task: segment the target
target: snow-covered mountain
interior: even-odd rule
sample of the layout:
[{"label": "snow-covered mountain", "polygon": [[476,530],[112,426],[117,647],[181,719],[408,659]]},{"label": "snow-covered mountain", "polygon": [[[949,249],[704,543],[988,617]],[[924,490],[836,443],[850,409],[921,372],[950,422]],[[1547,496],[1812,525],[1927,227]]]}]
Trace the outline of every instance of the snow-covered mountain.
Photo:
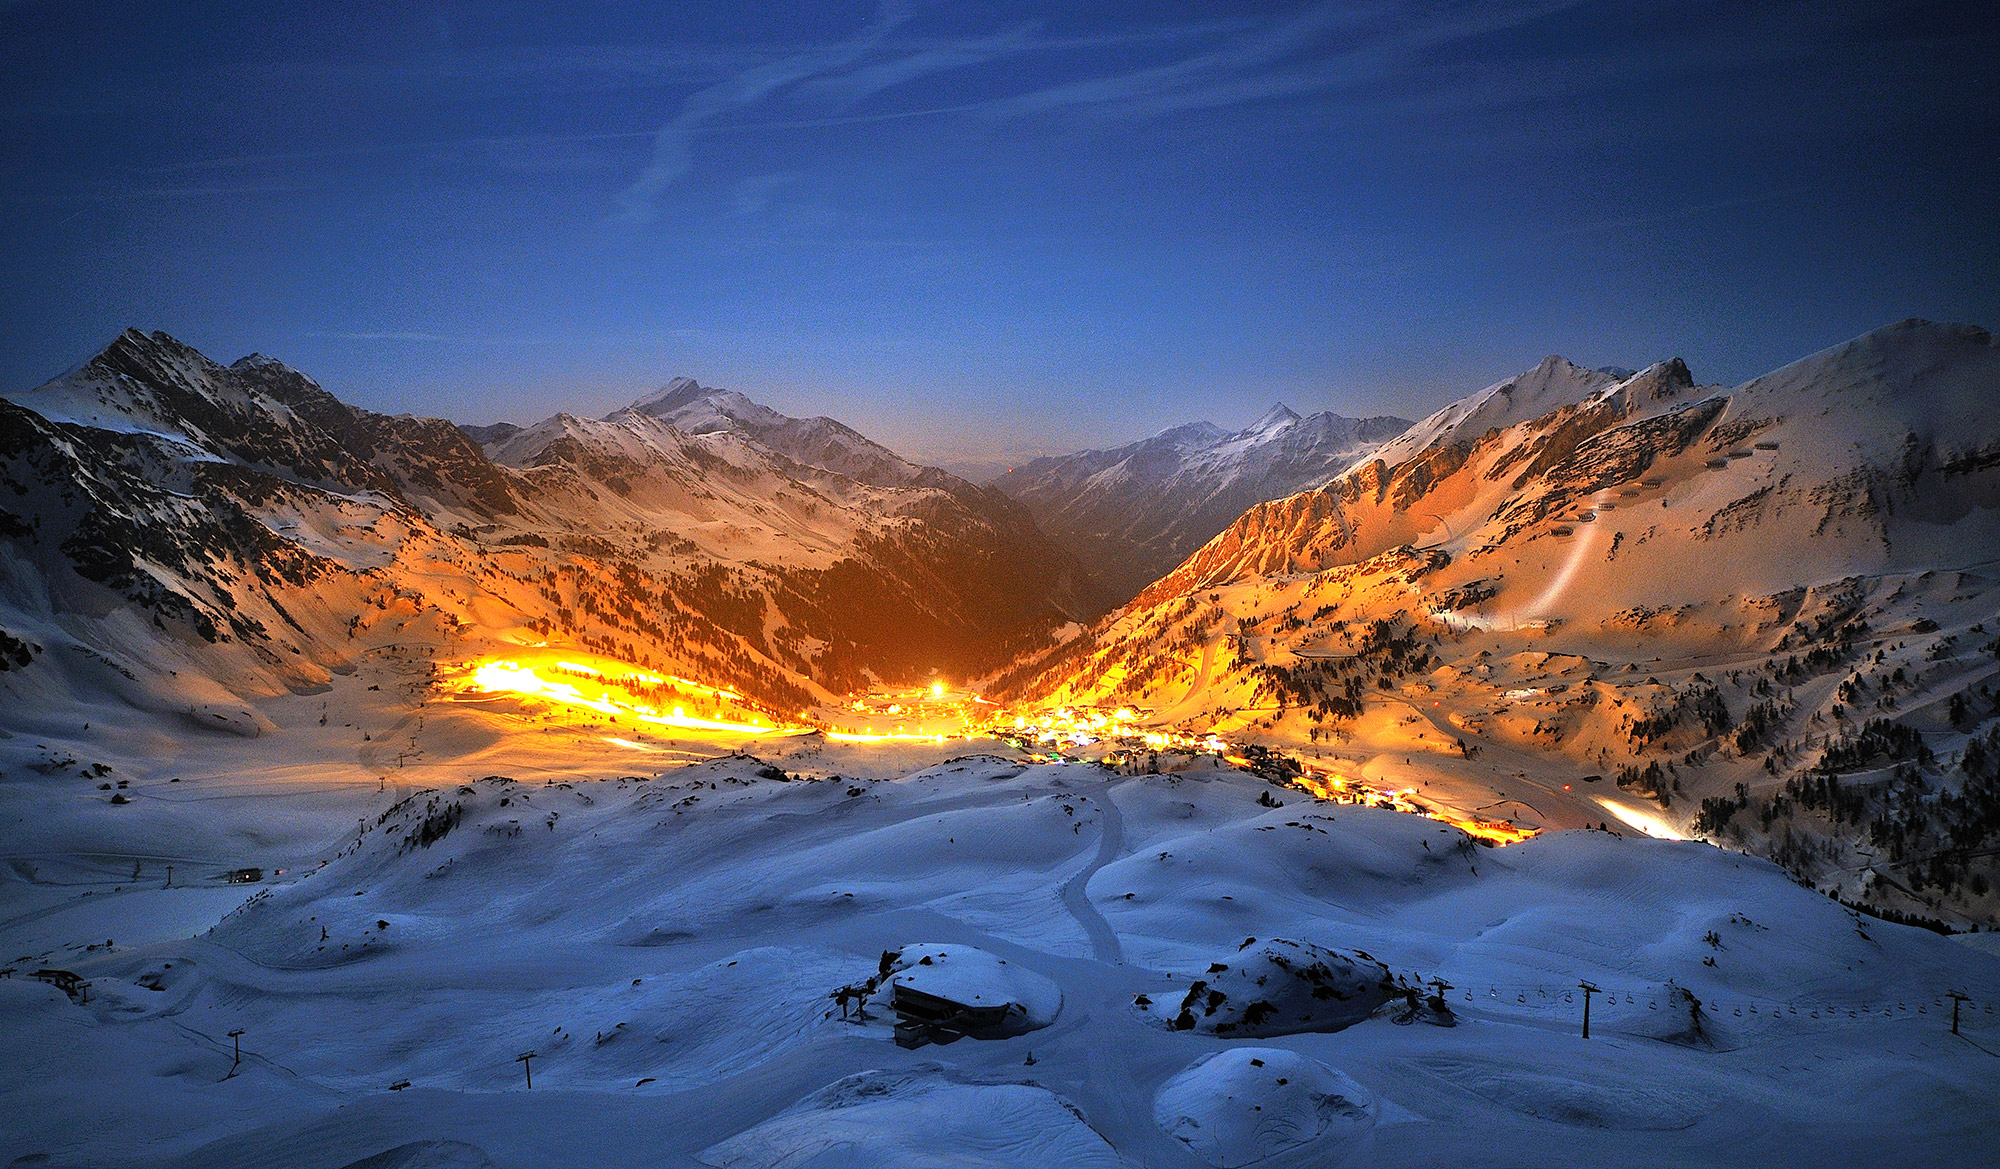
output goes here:
[{"label": "snow-covered mountain", "polygon": [[443,420],[385,416],[344,405],[299,371],[257,354],[225,367],[165,335],[126,331],[101,354],[45,386],[0,400],[0,531],[10,547],[0,574],[0,629],[29,653],[31,671],[78,686],[108,685],[153,708],[241,708],[240,698],[318,686],[390,637],[449,647],[556,639],[738,689],[766,709],[792,711],[843,692],[867,677],[986,669],[1006,647],[1094,609],[1094,583],[1006,496],[907,462],[835,421],[786,419],[741,397],[678,380],[661,395],[597,421],[561,414],[532,426],[460,429]]},{"label": "snow-covered mountain", "polygon": [[[1626,790],[1658,802],[1669,829],[1722,834],[1795,861],[1803,874],[1842,867],[1848,895],[1882,895],[1903,908],[1991,919],[1995,897],[1954,859],[1925,879],[1854,863],[1889,839],[1853,828],[1869,817],[1896,819],[1922,863],[2000,833],[2000,802],[1937,803],[1978,779],[1936,762],[1965,751],[1994,710],[2000,581],[2000,347],[1980,328],[1906,320],[1730,389],[1700,386],[1678,359],[1621,378],[1556,359],[1445,408],[1321,488],[1255,506],[1118,613],[1008,679],[1013,691],[1049,701],[1130,704],[1160,720],[1396,754],[1394,772],[1429,783],[1416,752],[1485,753],[1481,766],[1518,768],[1522,775],[1498,786],[1511,798],[1535,791],[1553,759],[1572,773],[1624,774]],[[1829,817],[1821,777],[1835,771],[1885,785],[1905,762],[1928,821],[1887,796]],[[1972,818],[1946,833],[1936,809],[1949,806]],[[1810,834],[1830,851],[1806,856],[1794,842]],[[1574,798],[1566,787],[1540,802],[1552,808]],[[1801,808],[1801,784],[1823,794]]]},{"label": "snow-covered mountain", "polygon": [[1478,564],[1518,548],[1585,513],[1623,529],[1611,511],[1664,504],[1682,524],[1652,523],[1629,532],[1628,568],[1603,573],[1639,600],[1705,587],[1712,578],[1687,572],[1690,549],[1723,553],[1726,576],[1751,589],[1786,587],[1809,565],[1826,573],[1931,565],[1964,549],[1961,519],[1988,536],[1995,517],[1981,496],[2000,438],[1990,406],[2000,360],[1983,329],[1909,321],[1874,332],[1731,390],[1696,387],[1685,363],[1672,359],[1622,379],[1551,357],[1529,372],[1481,391],[1427,418],[1323,488],[1252,508],[1161,583],[1160,593],[1183,591],[1250,572],[1317,570],[1350,563],[1403,544],[1437,545]]},{"label": "snow-covered mountain", "polygon": [[995,478],[992,485],[1024,503],[1043,527],[1103,579],[1122,601],[1165,573],[1255,504],[1322,484],[1409,427],[1409,420],[1385,416],[1357,419],[1324,412],[1303,417],[1279,403],[1248,428],[1232,433],[1206,422],[1186,424],[1120,447],[1038,459]]},{"label": "snow-covered mountain", "polygon": [[658,393],[633,404],[629,411],[655,419],[689,435],[732,433],[745,436],[800,464],[881,488],[940,487],[962,490],[967,482],[938,469],[913,464],[839,422],[823,416],[797,420],[761,406],[740,393],[702,387],[693,378],[675,378]]},{"label": "snow-covered mountain", "polygon": [[[0,815],[0,947],[14,976],[0,979],[0,1161],[11,1165],[444,1169],[577,1163],[616,1167],[985,1166],[1887,1165],[1947,1169],[1991,1161],[2000,946],[1930,919],[2000,921],[2000,543],[2000,349],[1980,330],[1912,323],[1878,332],[1730,391],[1699,386],[1680,362],[1609,375],[1554,361],[1459,404],[1319,490],[1261,505],[1106,622],[1067,626],[1007,684],[1042,700],[1001,707],[1004,687],[890,686],[846,698],[844,725],[819,731],[705,717],[721,683],[776,713],[931,635],[1032,647],[1062,601],[1062,564],[1009,502],[899,458],[833,422],[789,419],[689,382],[613,415],[474,428],[355,411],[267,358],[220,367],[164,337],[129,334],[82,369],[0,408]],[[1770,856],[1662,839],[1688,832]]]}]

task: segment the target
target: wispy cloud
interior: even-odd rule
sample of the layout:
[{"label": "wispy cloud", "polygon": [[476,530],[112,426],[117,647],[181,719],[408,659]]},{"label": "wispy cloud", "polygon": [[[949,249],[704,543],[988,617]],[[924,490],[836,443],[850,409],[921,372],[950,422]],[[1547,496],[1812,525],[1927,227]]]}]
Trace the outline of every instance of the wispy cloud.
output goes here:
[{"label": "wispy cloud", "polygon": [[[446,81],[468,78],[583,90],[707,81],[655,128],[407,141],[369,141],[164,162],[133,173],[203,173],[384,155],[431,155],[504,170],[574,170],[614,165],[622,144],[648,139],[652,150],[640,170],[615,194],[616,219],[640,223],[656,217],[663,196],[696,173],[704,137],[873,124],[968,114],[989,127],[1034,118],[1140,119],[1337,92],[1363,103],[1490,102],[1520,86],[1485,87],[1483,71],[1437,67],[1439,51],[1573,6],[1577,0],[1413,6],[1381,0],[1320,0],[1272,18],[1201,19],[1091,33],[1054,33],[1035,23],[968,35],[917,34],[913,12],[902,0],[890,0],[858,33],[831,43],[801,46],[546,46],[417,59],[398,66],[406,76]],[[981,70],[974,99],[883,109],[877,99],[940,75]]]},{"label": "wispy cloud", "polygon": [[753,217],[761,215],[770,209],[779,193],[785,188],[796,184],[803,177],[799,172],[789,171],[749,176],[737,184],[734,200],[734,213],[740,217]]},{"label": "wispy cloud", "polygon": [[907,9],[898,5],[885,5],[878,19],[861,34],[826,47],[795,54],[746,70],[727,80],[697,92],[684,103],[678,114],[657,131],[650,163],[618,199],[624,219],[646,221],[656,213],[659,196],[693,169],[693,137],[703,126],[722,115],[754,105],[814,77],[844,69],[862,60],[911,16]]},{"label": "wispy cloud", "polygon": [[1087,110],[1108,116],[1145,117],[1238,105],[1274,98],[1369,87],[1420,68],[1426,56],[1443,47],[1524,24],[1576,5],[1581,0],[1530,0],[1526,3],[1414,7],[1402,4],[1317,3],[1267,27],[1233,36],[1220,46],[1165,62],[1109,73],[1026,92],[990,103],[990,115],[1003,120],[1070,110]]},{"label": "wispy cloud", "polygon": [[974,67],[1039,48],[1035,25],[1023,25],[1008,31],[988,37],[940,43],[901,54],[888,60],[867,64],[844,72],[817,76],[799,86],[803,95],[829,98],[847,109],[872,96],[935,74]]},{"label": "wispy cloud", "polygon": [[[1420,69],[1425,56],[1441,48],[1533,21],[1581,2],[1577,0],[1526,0],[1518,4],[1421,5],[1318,1],[1275,20],[1219,22],[1211,20],[1090,37],[1051,37],[1031,23],[987,35],[917,40],[898,36],[910,13],[891,7],[857,36],[758,63],[691,96],[655,134],[652,160],[618,198],[622,219],[650,220],[663,194],[694,172],[697,140],[703,134],[837,126],[973,113],[989,124],[1070,112],[1102,117],[1140,118],[1339,90],[1359,90]],[[851,112],[870,98],[942,73],[975,69],[1014,57],[1067,55],[1072,77],[1078,55],[1099,48],[1132,49],[1151,61],[1040,87],[1007,86],[1008,77],[994,79],[995,95],[973,101],[877,112]],[[743,120],[731,116],[782,100],[794,116]],[[1049,71],[1022,69],[1015,78],[1045,77]],[[1121,61],[1132,54],[1111,51],[1100,56]]]}]

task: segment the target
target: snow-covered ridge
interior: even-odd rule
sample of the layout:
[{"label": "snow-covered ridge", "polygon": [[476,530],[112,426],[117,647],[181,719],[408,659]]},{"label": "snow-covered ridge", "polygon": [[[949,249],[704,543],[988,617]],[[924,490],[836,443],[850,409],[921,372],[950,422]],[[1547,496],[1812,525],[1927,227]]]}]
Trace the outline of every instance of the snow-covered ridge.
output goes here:
[{"label": "snow-covered ridge", "polygon": [[690,435],[733,433],[747,437],[802,464],[882,487],[971,487],[945,472],[911,463],[843,424],[826,417],[795,419],[761,405],[739,392],[703,387],[694,378],[676,377],[661,390],[607,417],[607,422],[628,414],[647,416]]},{"label": "snow-covered ridge", "polygon": [[1387,417],[1356,419],[1325,412],[1303,417],[1279,403],[1242,431],[1228,432],[1208,422],[1185,424],[1121,447],[1039,459],[994,479],[993,486],[1026,504],[1040,523],[1110,582],[1118,595],[1129,595],[1158,577],[1254,504],[1322,483],[1406,428],[1407,420]]},{"label": "snow-covered ridge", "polygon": [[1620,381],[1602,370],[1583,368],[1558,355],[1550,355],[1532,369],[1492,385],[1447,406],[1409,427],[1404,433],[1356,462],[1357,466],[1377,460],[1393,467],[1444,441],[1451,441],[1460,436],[1476,437],[1486,430],[1530,420],[1563,406],[1572,405]]},{"label": "snow-covered ridge", "polygon": [[[1748,549],[1756,586],[1778,588],[1800,562],[1875,570],[1925,562],[1951,541],[1936,522],[1908,524],[1925,513],[1988,524],[1991,511],[1957,471],[1985,465],[2000,445],[2000,423],[1986,406],[2000,382],[2000,350],[1981,328],[1907,321],[1872,332],[1732,389],[1700,386],[1677,358],[1621,378],[1556,358],[1445,407],[1355,464],[1322,488],[1254,507],[1176,570],[1160,588],[1167,593],[1240,574],[1322,569],[1366,559],[1399,544],[1441,541],[1456,550],[1486,549],[1524,533],[1520,524],[1586,505],[1585,490],[1635,487],[1653,465],[1699,439],[1710,448],[1688,484],[1706,519],[1730,509],[1790,517],[1792,542],[1761,539]],[[1699,417],[1701,426],[1660,446],[1666,428]],[[1829,553],[1826,536],[1846,547]],[[1820,540],[1811,551],[1796,541]]]}]

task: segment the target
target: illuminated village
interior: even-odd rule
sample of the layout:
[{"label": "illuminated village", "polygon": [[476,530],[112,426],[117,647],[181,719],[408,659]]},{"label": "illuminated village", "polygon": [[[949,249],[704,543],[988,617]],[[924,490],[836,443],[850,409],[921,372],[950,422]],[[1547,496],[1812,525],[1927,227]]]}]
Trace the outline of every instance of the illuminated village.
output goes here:
[{"label": "illuminated village", "polygon": [[[1089,761],[1120,774],[1157,774],[1219,760],[1321,801],[1385,808],[1444,821],[1486,844],[1506,845],[1533,837],[1540,829],[1450,814],[1415,798],[1415,788],[1379,788],[1322,759],[1257,747],[1257,760],[1212,733],[1152,728],[1130,707],[1108,711],[1062,708],[1020,714],[940,682],[908,690],[886,689],[853,701],[848,708],[786,722],[752,712],[742,695],[675,676],[662,676],[588,655],[547,651],[484,661],[472,668],[459,693],[470,695],[510,695],[522,699],[521,717],[533,719],[587,711],[604,717],[603,727],[584,725],[582,731],[606,729],[608,741],[644,750],[646,729],[683,738],[692,733],[751,740],[814,736],[841,743],[933,742],[1000,742],[1012,745],[1037,762]],[[629,724],[633,738],[615,733]]]}]

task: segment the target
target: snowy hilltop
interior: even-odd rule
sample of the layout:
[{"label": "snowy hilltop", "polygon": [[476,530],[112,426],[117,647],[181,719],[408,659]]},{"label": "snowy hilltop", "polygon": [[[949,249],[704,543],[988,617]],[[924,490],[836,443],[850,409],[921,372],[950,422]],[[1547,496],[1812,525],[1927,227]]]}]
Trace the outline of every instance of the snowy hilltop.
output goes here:
[{"label": "snowy hilltop", "polygon": [[1303,417],[1279,403],[1246,429],[1231,433],[1205,421],[1184,425],[1121,447],[1039,459],[997,477],[991,485],[1025,504],[1043,528],[1097,574],[1122,602],[1152,582],[1256,504],[1321,485],[1410,426],[1406,419],[1383,416],[1358,419],[1322,412]]}]

